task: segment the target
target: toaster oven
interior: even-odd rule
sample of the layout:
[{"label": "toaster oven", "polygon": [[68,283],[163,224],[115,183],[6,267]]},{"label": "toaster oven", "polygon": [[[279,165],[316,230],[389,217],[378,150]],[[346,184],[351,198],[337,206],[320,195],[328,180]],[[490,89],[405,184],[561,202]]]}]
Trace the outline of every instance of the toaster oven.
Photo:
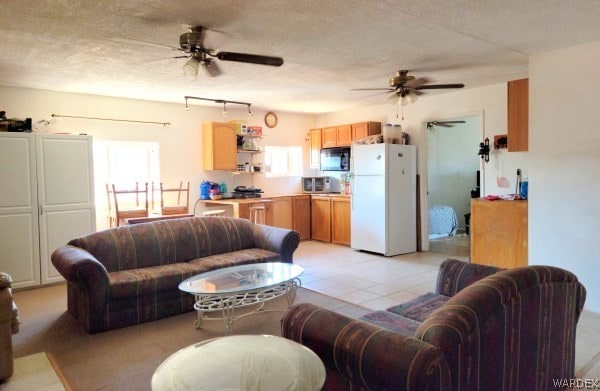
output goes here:
[{"label": "toaster oven", "polygon": [[322,176],[318,177],[302,177],[302,193],[332,193],[339,192],[339,183],[336,179],[329,176]]}]

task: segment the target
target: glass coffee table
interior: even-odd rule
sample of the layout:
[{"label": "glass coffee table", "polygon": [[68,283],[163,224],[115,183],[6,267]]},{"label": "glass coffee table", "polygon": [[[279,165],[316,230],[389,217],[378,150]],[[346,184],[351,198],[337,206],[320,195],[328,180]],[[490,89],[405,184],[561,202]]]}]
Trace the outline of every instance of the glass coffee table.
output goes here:
[{"label": "glass coffee table", "polygon": [[240,391],[245,390],[292,390],[313,391],[322,390],[326,377],[326,370],[322,361],[313,351],[294,341],[280,337],[268,335],[242,335],[215,338],[186,347],[174,353],[162,362],[152,376],[151,386],[153,391],[202,390]]},{"label": "glass coffee table", "polygon": [[[233,322],[241,318],[262,310],[266,301],[285,295],[289,306],[294,302],[297,288],[301,283],[299,277],[305,270],[297,264],[272,262],[241,265],[223,268],[199,274],[183,281],[179,285],[179,290],[195,295],[194,308],[197,312],[196,328],[201,328],[204,320],[221,319],[225,321],[225,335],[231,335]],[[235,310],[245,307],[255,307],[241,315],[235,315]],[[210,317],[206,314],[220,310],[222,317]]]}]

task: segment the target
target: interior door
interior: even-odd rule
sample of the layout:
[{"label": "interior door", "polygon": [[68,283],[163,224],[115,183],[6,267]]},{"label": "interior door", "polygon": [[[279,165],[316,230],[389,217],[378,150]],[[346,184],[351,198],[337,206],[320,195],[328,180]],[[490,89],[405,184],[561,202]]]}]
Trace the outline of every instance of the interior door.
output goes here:
[{"label": "interior door", "polygon": [[11,275],[13,281],[12,288],[21,288],[39,285],[40,281],[37,187],[35,169],[35,142],[32,134],[0,133],[0,237],[2,241],[0,248],[0,270]]},{"label": "interior door", "polygon": [[60,281],[63,279],[51,263],[50,256],[55,249],[65,244],[71,239],[91,233],[95,230],[95,215],[94,202],[92,140],[91,136],[51,135],[38,135],[37,144],[38,191],[40,210],[40,238],[41,280],[42,284]]}]

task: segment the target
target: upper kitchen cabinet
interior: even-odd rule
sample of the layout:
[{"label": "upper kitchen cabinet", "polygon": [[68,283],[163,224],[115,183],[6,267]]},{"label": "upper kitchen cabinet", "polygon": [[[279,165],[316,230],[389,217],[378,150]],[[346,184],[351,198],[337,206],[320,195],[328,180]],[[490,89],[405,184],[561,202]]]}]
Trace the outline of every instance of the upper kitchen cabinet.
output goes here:
[{"label": "upper kitchen cabinet", "polygon": [[524,151],[528,151],[528,79],[508,81],[508,152]]},{"label": "upper kitchen cabinet", "polygon": [[341,125],[339,126],[335,126],[323,128],[321,132],[322,148],[327,148],[339,146],[349,146],[352,141],[352,129],[351,125]]},{"label": "upper kitchen cabinet", "polygon": [[310,168],[319,168],[320,162],[320,151],[322,142],[321,139],[321,129],[310,129],[309,132],[310,147],[309,154],[309,162]]},{"label": "upper kitchen cabinet", "polygon": [[381,134],[381,122],[362,122],[360,123],[356,123],[351,125],[352,140],[357,140],[369,136],[377,134]]},{"label": "upper kitchen cabinet", "polygon": [[210,122],[203,124],[203,164],[204,170],[236,170],[237,166],[237,153],[236,132],[234,124]]}]

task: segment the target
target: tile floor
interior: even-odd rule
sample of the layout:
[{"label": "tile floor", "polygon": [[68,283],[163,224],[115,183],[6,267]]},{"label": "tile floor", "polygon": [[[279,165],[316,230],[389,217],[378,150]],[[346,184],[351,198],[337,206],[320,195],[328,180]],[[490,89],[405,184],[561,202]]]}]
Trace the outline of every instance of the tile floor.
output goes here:
[{"label": "tile floor", "polygon": [[[313,241],[303,241],[294,255],[294,262],[305,267],[305,273],[301,276],[302,286],[321,293],[374,310],[381,310],[435,290],[435,285],[439,264],[444,260],[450,257],[467,261],[468,257],[452,256],[430,252],[415,253],[386,258],[382,256],[353,250],[348,247]],[[584,311],[578,323],[576,349],[576,372],[579,378],[600,379],[600,314]]]}]

